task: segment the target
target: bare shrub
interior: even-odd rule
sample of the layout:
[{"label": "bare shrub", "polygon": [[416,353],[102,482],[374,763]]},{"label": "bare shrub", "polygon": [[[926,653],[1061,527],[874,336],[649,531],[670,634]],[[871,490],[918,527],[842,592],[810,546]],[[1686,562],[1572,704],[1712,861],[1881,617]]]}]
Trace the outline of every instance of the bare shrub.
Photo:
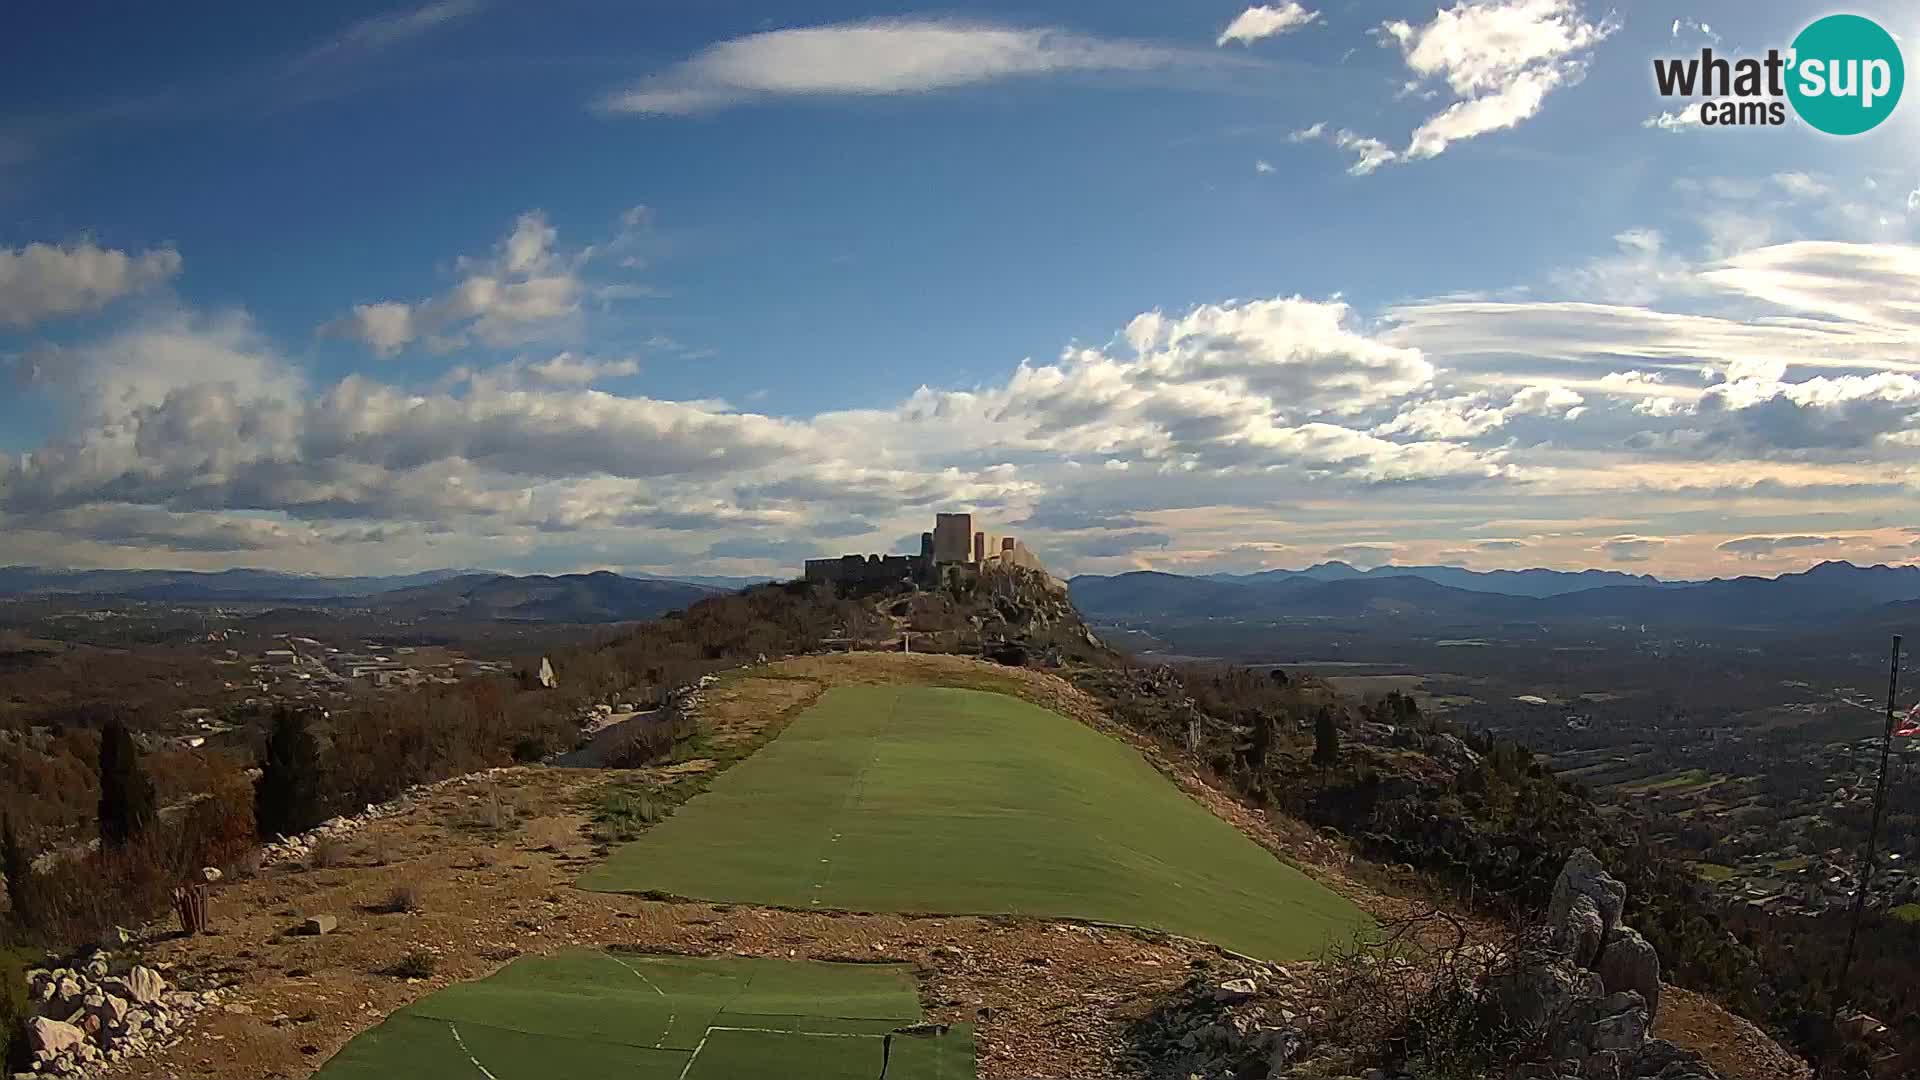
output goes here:
[{"label": "bare shrub", "polygon": [[389,914],[405,914],[416,913],[424,909],[424,889],[419,883],[410,881],[397,884],[382,903],[377,906],[379,911]]},{"label": "bare shrub", "polygon": [[128,843],[69,858],[57,858],[31,878],[33,924],[22,928],[31,938],[64,945],[95,941],[114,925],[136,925],[172,907],[172,890],[208,866],[228,866],[252,845],[251,795],[244,787],[231,786],[192,805],[175,823],[158,822],[145,834]]},{"label": "bare shrub", "polygon": [[1375,1063],[1437,1080],[1462,1080],[1487,1075],[1528,1054],[1532,1034],[1508,1027],[1489,991],[1496,979],[1517,969],[1525,952],[1518,938],[1494,946],[1470,944],[1464,925],[1449,913],[1436,909],[1385,924],[1330,949],[1315,967],[1311,995],[1322,1010],[1309,1026],[1312,1041],[1354,1047]]}]

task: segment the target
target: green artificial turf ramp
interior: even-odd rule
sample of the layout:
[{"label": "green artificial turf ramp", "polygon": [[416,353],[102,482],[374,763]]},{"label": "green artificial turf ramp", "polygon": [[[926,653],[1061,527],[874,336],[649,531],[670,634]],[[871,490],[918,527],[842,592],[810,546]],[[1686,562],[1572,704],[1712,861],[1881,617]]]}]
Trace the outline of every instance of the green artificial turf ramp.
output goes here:
[{"label": "green artificial turf ramp", "polygon": [[[398,1077],[491,1076],[498,1080],[596,1080],[613,1075],[631,1080],[684,1080],[777,1076],[806,1080],[877,1077],[891,1055],[888,1080],[973,1080],[971,1031],[962,1027],[934,1038],[887,1035],[920,1021],[917,986],[908,968],[895,964],[840,964],[731,957],[704,958],[658,957],[576,950],[550,956],[522,958],[486,980],[449,987],[428,996],[354,1039],[315,1074],[321,1080],[391,1080]],[[911,1040],[904,1058],[889,1048]]]},{"label": "green artificial turf ramp", "polygon": [[1274,961],[1307,957],[1366,923],[1358,908],[1277,859],[1178,790],[1130,748],[1065,717],[1004,695],[945,687],[835,687],[764,749],[717,777],[711,787],[583,878],[584,888],[805,908],[957,914],[1013,914],[1086,919],[1165,929]]}]

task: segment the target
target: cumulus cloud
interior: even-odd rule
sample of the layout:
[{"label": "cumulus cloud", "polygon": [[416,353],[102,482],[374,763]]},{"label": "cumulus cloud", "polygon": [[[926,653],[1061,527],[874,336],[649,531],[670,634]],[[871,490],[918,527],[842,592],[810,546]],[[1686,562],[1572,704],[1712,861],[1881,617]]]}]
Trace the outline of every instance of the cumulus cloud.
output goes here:
[{"label": "cumulus cloud", "polygon": [[389,356],[423,339],[441,351],[464,344],[470,337],[496,346],[528,340],[578,312],[585,285],[578,273],[583,255],[564,255],[555,250],[557,232],[537,209],[521,216],[490,258],[461,260],[456,264],[465,276],[446,293],[417,303],[389,300],[356,305],[350,313],[320,328],[324,334],[361,340],[380,354]]},{"label": "cumulus cloud", "polygon": [[1310,24],[1321,16],[1319,12],[1307,9],[1296,0],[1287,0],[1283,4],[1250,6],[1234,19],[1218,36],[1217,45],[1223,46],[1236,41],[1244,45],[1288,32]]},{"label": "cumulus cloud", "polygon": [[[1822,549],[1776,546],[1780,560],[1912,544],[1913,537],[1871,522],[1905,517],[1920,481],[1920,362],[1909,355],[1920,266],[1900,244],[1787,244],[1679,265],[1639,302],[1542,299],[1527,291],[1404,302],[1369,318],[1340,299],[1282,295],[1142,312],[1103,343],[1077,343],[966,388],[930,386],[883,406],[782,418],[707,400],[663,400],[625,382],[641,370],[632,358],[550,350],[428,377],[317,379],[239,314],[195,314],[142,306],[137,319],[91,339],[32,347],[17,359],[58,432],[28,453],[0,458],[0,562],[58,555],[127,560],[144,550],[207,566],[238,550],[252,562],[311,569],[343,564],[503,565],[506,551],[537,565],[611,564],[606,551],[646,550],[645,570],[668,571],[718,561],[737,573],[777,573],[802,555],[916,537],[937,510],[968,509],[1027,539],[1059,569],[1252,567],[1392,536],[1398,561],[1470,560],[1476,566],[1634,561],[1709,573],[1737,553],[1721,542],[1840,534],[1853,538]],[[460,275],[533,276],[576,265],[544,227],[519,229],[486,257],[456,264]],[[1667,252],[1650,231],[1621,237],[1621,255]],[[1703,508],[1715,514],[1715,534],[1690,533]],[[1817,498],[1821,524],[1788,525]],[[432,334],[474,333],[449,323]]]},{"label": "cumulus cloud", "polygon": [[0,325],[26,328],[48,319],[97,311],[118,298],[160,285],[180,272],[182,261],[177,252],[163,248],[132,255],[124,251],[100,247],[88,240],[71,245],[59,246],[35,242],[20,248],[0,248]]},{"label": "cumulus cloud", "polygon": [[1102,38],[1054,28],[1023,28],[984,22],[904,18],[876,20],[765,32],[716,43],[677,65],[603,98],[598,105],[609,112],[648,115],[691,114],[782,97],[809,96],[862,96],[922,93],[1009,78],[1079,71],[1137,71],[1166,67],[1184,59],[1179,51],[1145,43]]}]

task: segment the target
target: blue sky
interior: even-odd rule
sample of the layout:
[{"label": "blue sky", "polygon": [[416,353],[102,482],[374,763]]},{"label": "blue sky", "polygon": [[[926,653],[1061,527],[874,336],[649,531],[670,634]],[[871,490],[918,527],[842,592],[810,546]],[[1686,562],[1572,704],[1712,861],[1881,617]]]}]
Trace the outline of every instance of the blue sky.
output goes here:
[{"label": "blue sky", "polygon": [[[1495,566],[1625,565],[1674,574],[1773,572],[1828,558],[1899,562],[1919,557],[1916,308],[1898,298],[1920,292],[1920,114],[1910,102],[1874,133],[1840,140],[1804,127],[1707,129],[1653,91],[1652,57],[1779,48],[1825,8],[1786,3],[1592,4],[1582,0],[1233,4],[1088,3],[924,9],[847,4],[549,4],[448,0],[423,6],[57,5],[17,13],[0,76],[0,357],[11,372],[0,408],[0,561],[74,565],[267,566],[327,572],[469,564],[523,570],[777,572],[812,554],[896,546],[945,508],[969,508],[1028,540],[1059,570],[1248,569],[1343,558]],[[1897,4],[1854,5],[1909,41],[1920,18]]]}]

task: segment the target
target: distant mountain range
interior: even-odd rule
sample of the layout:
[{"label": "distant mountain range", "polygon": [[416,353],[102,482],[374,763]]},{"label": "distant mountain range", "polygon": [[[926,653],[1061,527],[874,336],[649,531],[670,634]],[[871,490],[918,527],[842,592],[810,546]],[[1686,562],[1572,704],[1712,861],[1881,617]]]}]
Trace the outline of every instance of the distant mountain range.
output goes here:
[{"label": "distant mountain range", "polygon": [[246,603],[303,604],[328,608],[353,607],[390,611],[400,616],[579,622],[621,621],[652,618],[703,599],[764,581],[758,578],[701,577],[684,580],[620,575],[605,571],[587,574],[516,576],[476,570],[435,570],[410,575],[330,578],[248,569],[208,572],[161,570],[57,570],[14,566],[0,568],[0,597],[71,597],[187,604]]},{"label": "distant mountain range", "polygon": [[603,571],[589,574],[551,576],[465,575],[429,584],[379,593],[359,602],[399,615],[415,617],[439,616],[469,620],[501,620],[555,622],[611,622],[652,618],[730,590],[690,582],[627,577]]},{"label": "distant mountain range", "polygon": [[1386,567],[1364,572],[1342,563],[1321,564],[1305,571],[1193,577],[1153,572],[1074,577],[1069,584],[1074,602],[1087,615],[1106,618],[1294,617],[1376,617],[1435,620],[1462,624],[1566,618],[1602,618],[1633,622],[1702,625],[1771,625],[1859,612],[1893,618],[1920,606],[1920,567],[1857,566],[1829,561],[1799,574],[1681,582],[1596,570],[1573,573],[1545,570],[1474,572],[1455,567]]}]

